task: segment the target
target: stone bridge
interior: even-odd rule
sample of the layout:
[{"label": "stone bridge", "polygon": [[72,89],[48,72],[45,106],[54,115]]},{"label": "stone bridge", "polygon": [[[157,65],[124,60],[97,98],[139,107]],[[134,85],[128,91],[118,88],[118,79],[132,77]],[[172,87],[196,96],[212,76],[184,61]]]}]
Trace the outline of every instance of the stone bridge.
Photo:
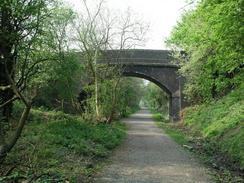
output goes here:
[{"label": "stone bridge", "polygon": [[143,50],[138,49],[134,50],[109,50],[105,52],[103,57],[98,61],[99,63],[118,64],[122,65],[123,71],[123,76],[130,76],[142,78],[150,81],[154,83],[164,90],[169,96],[169,114],[170,118],[174,121],[178,121],[180,117],[180,111],[183,103],[183,99],[181,89],[183,85],[183,79],[177,72],[179,67],[171,56],[171,52],[166,50]]}]

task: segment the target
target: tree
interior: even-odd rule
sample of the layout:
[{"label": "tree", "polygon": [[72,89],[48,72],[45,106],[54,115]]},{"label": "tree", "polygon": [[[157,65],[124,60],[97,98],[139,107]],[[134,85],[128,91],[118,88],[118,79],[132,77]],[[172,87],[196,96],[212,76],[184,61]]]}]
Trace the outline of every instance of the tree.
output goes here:
[{"label": "tree", "polygon": [[76,14],[69,8],[58,2],[51,11],[52,16],[49,16],[45,22],[45,35],[44,33],[43,38],[45,45],[45,50],[48,50],[48,54],[52,54],[56,59],[46,63],[45,70],[41,76],[46,78],[45,82],[45,86],[39,91],[41,92],[35,101],[35,105],[43,105],[50,108],[55,108],[67,111],[67,108],[74,108],[68,110],[71,111],[77,110],[77,105],[76,98],[78,94],[79,84],[81,79],[82,73],[82,67],[79,56],[74,50],[70,48],[72,45],[71,41],[72,37],[70,36],[73,32],[72,31],[72,25],[76,18]]},{"label": "tree", "polygon": [[113,107],[118,110],[116,112],[120,114],[120,116],[124,117],[131,113],[132,113],[140,107],[140,103],[143,99],[143,97],[145,94],[145,87],[144,83],[142,79],[138,78],[128,77],[130,78],[124,77],[126,78],[122,78],[119,85],[117,101],[115,106],[113,106]]},{"label": "tree", "polygon": [[[76,39],[83,57],[84,62],[87,69],[90,82],[94,84],[94,100],[95,112],[97,121],[103,121],[102,107],[110,110],[110,114],[105,121],[110,122],[113,120],[115,105],[117,101],[117,91],[121,76],[122,69],[120,65],[112,66],[109,62],[109,58],[106,58],[109,63],[102,65],[98,63],[98,59],[104,56],[107,50],[112,49],[116,49],[120,50],[125,49],[132,48],[136,45],[143,44],[145,34],[147,27],[139,21],[133,20],[130,12],[128,11],[125,17],[122,16],[118,17],[112,15],[109,10],[108,10],[103,7],[104,3],[103,0],[99,2],[94,12],[91,11],[86,1],[83,1],[86,11],[82,14],[83,16],[79,20],[79,24],[75,27],[77,27],[77,37]],[[111,100],[109,104],[103,98],[102,92],[103,84],[108,85],[110,90]],[[103,105],[111,105],[113,107],[106,107]],[[105,82],[108,78],[111,83]]]},{"label": "tree", "polygon": [[169,96],[159,87],[153,83],[150,82],[145,88],[145,93],[144,100],[147,106],[154,110],[163,114],[166,116],[168,116],[169,106]]},{"label": "tree", "polygon": [[[0,99],[1,104],[0,107],[1,111],[0,132],[0,158],[6,156],[6,153],[10,151],[16,142],[20,135],[30,110],[31,106],[31,101],[24,95],[23,90],[27,87],[26,84],[30,76],[33,75],[35,66],[41,61],[39,60],[30,60],[29,58],[31,54],[33,43],[37,40],[37,36],[41,31],[41,25],[46,16],[47,0],[31,0],[27,1],[23,0],[17,1],[5,0],[0,4],[1,14],[1,22],[0,43],[1,47],[0,60],[1,69],[0,84],[1,88]],[[13,102],[18,99],[25,105],[25,107],[17,125],[16,129],[11,136],[7,139],[6,129],[9,128],[10,119]]]},{"label": "tree", "polygon": [[[0,4],[1,12],[1,21],[0,44],[1,45],[0,62],[1,67],[0,84],[1,89],[0,96],[1,121],[0,122],[0,159],[3,160],[6,155],[13,147],[20,136],[30,111],[32,105],[33,99],[37,94],[38,90],[49,76],[46,70],[49,64],[47,62],[60,59],[60,49],[58,53],[49,51],[49,47],[46,46],[47,40],[57,46],[61,46],[60,42],[56,43],[47,34],[47,25],[48,17],[53,15],[52,13],[52,9],[55,5],[46,0],[5,0]],[[16,123],[11,118],[12,105],[15,100],[19,100],[24,105],[24,109],[21,116],[15,125],[11,125],[11,123]],[[16,126],[16,128],[12,128],[11,126]]]},{"label": "tree", "polygon": [[231,0],[212,0],[203,0],[198,3],[195,9],[185,13],[182,18],[182,19],[174,29],[168,41],[169,45],[173,47],[177,52],[183,50],[187,53],[187,57],[180,59],[182,66],[180,71],[185,76],[187,80],[185,92],[192,101],[197,102],[201,102],[207,100],[216,99],[224,95],[239,85],[243,77],[243,62],[244,58],[243,53],[243,41],[244,36],[243,25],[243,6],[244,0],[238,0],[235,1]]}]

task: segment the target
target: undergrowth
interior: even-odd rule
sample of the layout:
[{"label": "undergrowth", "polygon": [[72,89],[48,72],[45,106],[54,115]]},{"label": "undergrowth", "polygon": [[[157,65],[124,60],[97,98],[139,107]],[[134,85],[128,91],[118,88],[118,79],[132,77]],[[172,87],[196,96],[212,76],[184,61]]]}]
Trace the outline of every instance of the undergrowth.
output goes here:
[{"label": "undergrowth", "polygon": [[45,183],[54,182],[89,182],[89,178],[102,164],[104,158],[108,156],[112,149],[119,145],[125,136],[125,126],[119,122],[115,122],[112,124],[93,124],[88,122],[84,122],[81,118],[65,114],[61,112],[36,110],[32,110],[30,117],[21,137],[10,154],[7,157],[4,163],[0,168],[0,182],[20,182],[24,181],[29,182],[41,182]]},{"label": "undergrowth", "polygon": [[200,105],[188,108],[183,112],[183,123],[194,131],[199,132],[201,136],[210,141],[214,143],[217,148],[230,159],[239,166],[240,170],[244,171],[244,84],[241,87],[235,90],[228,95],[221,99],[217,101],[213,101],[209,103]]}]

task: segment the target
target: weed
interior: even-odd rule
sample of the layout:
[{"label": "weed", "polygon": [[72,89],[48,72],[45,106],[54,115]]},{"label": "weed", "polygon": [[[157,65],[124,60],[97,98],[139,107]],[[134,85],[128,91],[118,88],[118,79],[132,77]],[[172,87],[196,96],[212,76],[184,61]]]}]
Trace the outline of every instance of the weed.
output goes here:
[{"label": "weed", "polygon": [[[125,126],[119,122],[115,122],[112,124],[97,124],[86,122],[80,118],[75,116],[69,115],[59,112],[52,111],[50,112],[33,109],[28,122],[21,137],[11,153],[9,155],[4,164],[0,168],[0,173],[1,177],[0,182],[20,182],[24,180],[39,182],[66,182],[64,181],[76,182],[79,176],[79,181],[84,181],[94,173],[102,160],[107,157],[113,148],[120,144],[125,135]],[[8,169],[14,165],[14,169],[7,173]]]}]

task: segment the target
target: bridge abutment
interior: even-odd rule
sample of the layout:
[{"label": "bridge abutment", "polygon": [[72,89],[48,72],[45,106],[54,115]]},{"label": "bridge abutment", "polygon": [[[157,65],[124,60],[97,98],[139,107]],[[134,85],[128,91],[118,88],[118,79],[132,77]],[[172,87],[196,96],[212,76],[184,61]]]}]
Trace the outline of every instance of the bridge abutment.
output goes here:
[{"label": "bridge abutment", "polygon": [[180,115],[181,105],[181,101],[180,97],[170,97],[169,100],[169,116],[170,120],[175,122],[180,120]]}]

